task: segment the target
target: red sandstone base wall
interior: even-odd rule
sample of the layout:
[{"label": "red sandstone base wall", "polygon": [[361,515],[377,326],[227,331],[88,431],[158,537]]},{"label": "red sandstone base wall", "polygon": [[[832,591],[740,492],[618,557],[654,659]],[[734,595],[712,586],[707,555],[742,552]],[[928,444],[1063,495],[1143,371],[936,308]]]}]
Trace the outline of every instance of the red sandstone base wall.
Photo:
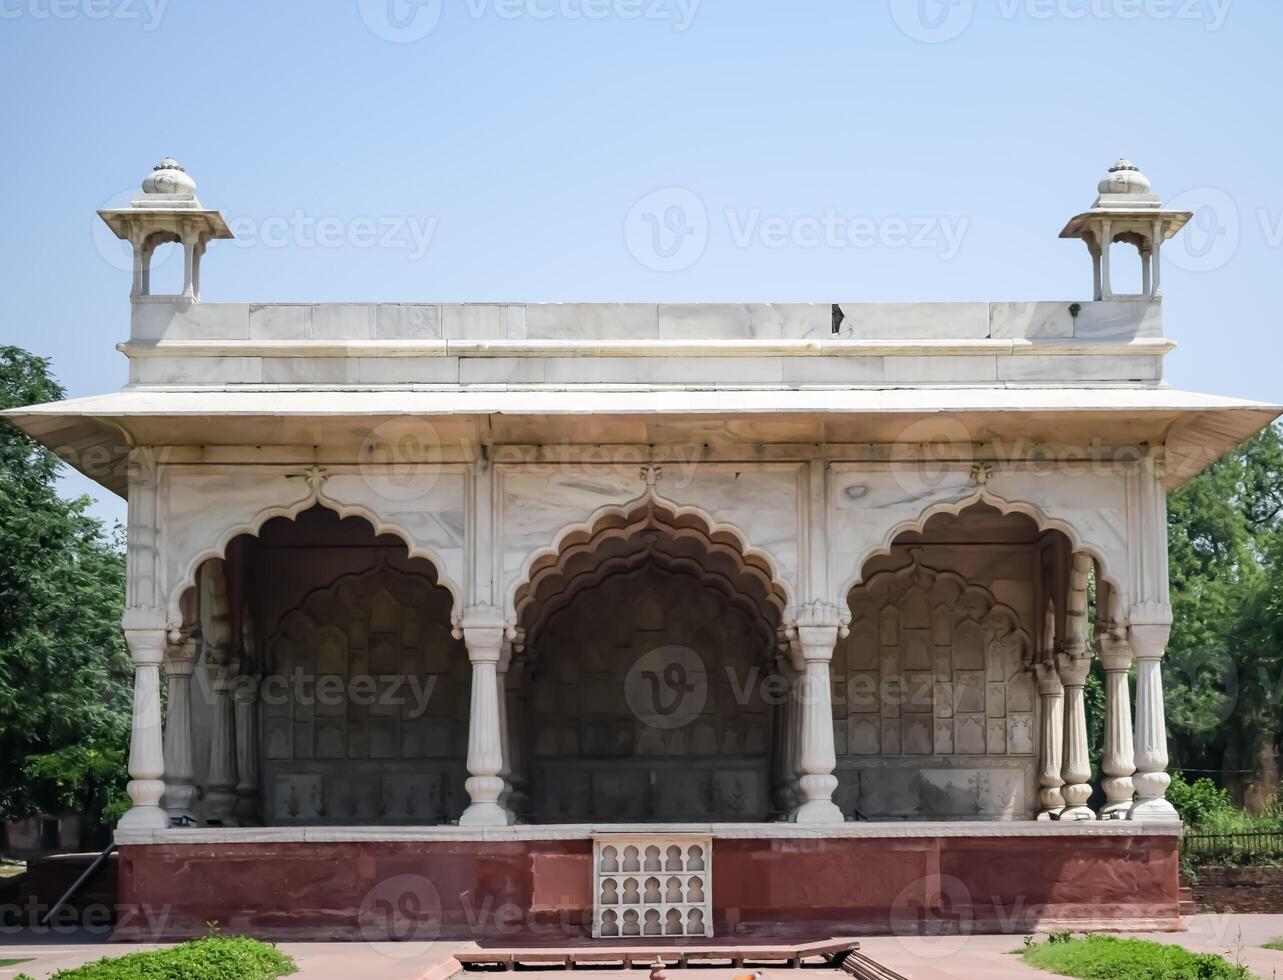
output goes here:
[{"label": "red sandstone base wall", "polygon": [[[591,936],[592,844],[591,840],[508,842],[395,842],[126,845],[120,848],[118,940],[177,939],[203,934],[214,921],[225,931],[279,939],[466,940],[511,944],[581,941]],[[1024,934],[1037,929],[1179,929],[1177,839],[1173,837],[993,837],[715,840],[712,889],[715,935],[805,940],[847,935],[973,932]]]}]

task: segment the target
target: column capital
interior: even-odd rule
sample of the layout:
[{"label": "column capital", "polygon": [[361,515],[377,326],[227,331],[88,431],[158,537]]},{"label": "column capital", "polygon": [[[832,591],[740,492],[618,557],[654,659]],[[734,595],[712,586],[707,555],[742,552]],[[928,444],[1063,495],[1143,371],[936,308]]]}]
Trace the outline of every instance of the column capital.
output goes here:
[{"label": "column capital", "polygon": [[1099,629],[1097,639],[1101,651],[1100,658],[1106,671],[1129,671],[1134,659],[1134,655],[1125,627],[1112,624]]},{"label": "column capital", "polygon": [[168,632],[162,627],[152,627],[140,628],[126,625],[124,630],[127,647],[133,661],[137,665],[160,665],[164,660],[168,644]]},{"label": "column capital", "polygon": [[505,648],[510,649],[510,641],[515,638],[515,631],[506,623],[501,610],[492,606],[478,605],[465,610],[457,625],[456,636],[464,639],[470,660],[473,664],[484,663],[499,664],[504,657]]},{"label": "column capital", "polygon": [[1050,661],[1043,661],[1036,664],[1034,668],[1039,695],[1045,697],[1063,695],[1064,689],[1063,684],[1055,663]]},{"label": "column capital", "polygon": [[1066,652],[1058,655],[1056,659],[1056,669],[1062,684],[1066,687],[1084,687],[1091,666],[1090,656],[1081,656]]},{"label": "column capital", "polygon": [[1161,660],[1165,653],[1171,630],[1171,623],[1160,623],[1138,624],[1133,622],[1129,630],[1130,646],[1137,660]]}]

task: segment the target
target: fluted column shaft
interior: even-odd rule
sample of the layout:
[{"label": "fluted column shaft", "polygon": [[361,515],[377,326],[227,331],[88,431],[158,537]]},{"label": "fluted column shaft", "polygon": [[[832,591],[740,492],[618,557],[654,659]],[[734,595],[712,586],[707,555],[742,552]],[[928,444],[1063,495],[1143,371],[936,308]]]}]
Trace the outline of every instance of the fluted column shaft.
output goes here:
[{"label": "fluted column shaft", "polygon": [[833,713],[830,666],[839,631],[838,625],[798,625],[798,637],[805,669],[800,682],[801,721],[798,766],[801,774],[797,783],[803,799],[794,816],[795,822],[813,824],[843,823],[844,818],[840,810],[831,800],[839,782],[834,774],[836,760],[833,731]]},{"label": "fluted column shaft", "polygon": [[1106,673],[1106,714],[1102,766],[1102,787],[1107,800],[1100,813],[1101,819],[1127,819],[1133,802],[1133,774],[1135,770],[1135,759],[1130,691],[1128,676],[1133,660],[1132,649],[1123,630],[1110,628],[1101,631],[1099,637],[1102,664]]},{"label": "fluted column shaft", "polygon": [[1170,631],[1170,625],[1152,624],[1148,625],[1133,625],[1130,630],[1131,645],[1137,662],[1135,773],[1133,781],[1137,798],[1130,813],[1133,820],[1176,820],[1180,817],[1164,796],[1171,780],[1166,771],[1168,761],[1161,665]]},{"label": "fluted column shaft", "polygon": [[191,710],[191,684],[197,645],[195,637],[188,632],[176,631],[170,634],[164,665],[167,684],[166,713],[163,737],[163,745],[165,789],[161,804],[173,822],[195,823],[191,807],[196,797],[194,755]]},{"label": "fluted column shaft", "polygon": [[242,825],[256,825],[261,822],[259,776],[258,723],[257,707],[258,699],[257,685],[252,677],[242,677],[235,686],[232,697],[234,705],[236,769],[237,774],[235,814]]},{"label": "fluted column shaft", "polygon": [[1039,779],[1039,820],[1057,819],[1064,808],[1062,766],[1064,726],[1064,689],[1058,673],[1052,664],[1044,662],[1037,665],[1037,677],[1040,702]]},{"label": "fluted column shaft", "polygon": [[159,805],[165,789],[160,684],[160,668],[167,646],[167,631],[163,628],[125,628],[127,646],[134,664],[134,685],[130,747],[128,767],[131,778],[127,786],[127,791],[133,805],[121,818],[118,828],[126,830],[144,830],[167,829],[170,824],[168,815]]},{"label": "fluted column shaft", "polygon": [[208,823],[217,826],[236,826],[236,816],[237,756],[235,738],[235,710],[232,693],[232,669],[226,665],[210,663],[208,669],[213,699],[210,730],[209,761],[205,788],[206,818]]},{"label": "fluted column shaft", "polygon": [[504,789],[504,781],[501,774],[504,765],[500,694],[498,680],[498,665],[501,658],[505,629],[501,619],[484,611],[473,614],[464,619],[463,634],[472,668],[467,765],[469,776],[465,784],[471,802],[460,818],[460,826],[504,826],[508,824],[508,815],[498,801]]},{"label": "fluted column shaft", "polygon": [[1065,805],[1058,818],[1062,820],[1094,820],[1096,815],[1086,804],[1091,795],[1090,777],[1091,773],[1084,696],[1084,687],[1090,667],[1090,659],[1066,653],[1058,656],[1058,671],[1064,690],[1064,738],[1061,776],[1063,783],[1061,790]]}]

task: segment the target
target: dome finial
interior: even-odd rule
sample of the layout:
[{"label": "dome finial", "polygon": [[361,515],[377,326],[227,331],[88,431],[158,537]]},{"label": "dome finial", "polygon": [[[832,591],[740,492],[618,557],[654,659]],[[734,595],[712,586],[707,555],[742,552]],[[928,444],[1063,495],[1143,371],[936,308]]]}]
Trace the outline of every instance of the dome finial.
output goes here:
[{"label": "dome finial", "polygon": [[173,158],[166,157],[153,167],[152,173],[143,180],[141,187],[145,195],[164,195],[172,198],[195,199],[195,182]]},{"label": "dome finial", "polygon": [[1151,188],[1151,182],[1134,163],[1127,159],[1122,158],[1109,168],[1107,175],[1098,183],[1098,192],[1103,195],[1149,195]]}]

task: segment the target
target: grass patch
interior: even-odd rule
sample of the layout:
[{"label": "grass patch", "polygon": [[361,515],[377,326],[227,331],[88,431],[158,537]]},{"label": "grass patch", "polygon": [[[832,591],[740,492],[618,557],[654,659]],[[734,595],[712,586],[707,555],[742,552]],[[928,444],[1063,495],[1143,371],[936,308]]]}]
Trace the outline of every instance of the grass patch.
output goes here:
[{"label": "grass patch", "polygon": [[0,959],[0,967],[7,967],[19,965],[23,963],[30,962],[31,958],[21,958],[17,959]]},{"label": "grass patch", "polygon": [[1026,964],[1056,974],[1088,980],[1253,980],[1253,975],[1244,967],[1213,954],[1197,954],[1181,947],[1140,940],[1097,935],[1074,939],[1065,934],[1054,934],[1047,943],[1028,943],[1020,955]]},{"label": "grass patch", "polygon": [[[274,980],[298,971],[294,961],[271,945],[253,939],[234,937],[211,937],[190,942],[167,949],[128,954],[120,957],[109,957],[72,969],[55,972],[49,980],[201,980]],[[24,973],[14,980],[35,980]]]},{"label": "grass patch", "polygon": [[1283,951],[1283,937],[1276,937],[1263,944],[1262,948],[1264,948],[1279,951]]}]

